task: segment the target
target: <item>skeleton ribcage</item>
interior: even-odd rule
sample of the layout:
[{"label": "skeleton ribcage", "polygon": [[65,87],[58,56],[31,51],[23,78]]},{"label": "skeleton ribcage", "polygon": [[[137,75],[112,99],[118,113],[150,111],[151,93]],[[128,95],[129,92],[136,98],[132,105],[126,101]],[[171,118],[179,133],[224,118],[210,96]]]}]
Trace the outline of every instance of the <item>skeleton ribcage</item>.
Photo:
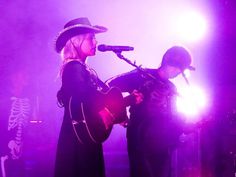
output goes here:
[{"label": "skeleton ribcage", "polygon": [[28,98],[19,98],[13,97],[11,98],[12,102],[10,113],[8,126],[8,130],[10,130],[16,128],[18,126],[22,127],[22,126],[26,125],[28,119],[30,114],[30,102]]}]

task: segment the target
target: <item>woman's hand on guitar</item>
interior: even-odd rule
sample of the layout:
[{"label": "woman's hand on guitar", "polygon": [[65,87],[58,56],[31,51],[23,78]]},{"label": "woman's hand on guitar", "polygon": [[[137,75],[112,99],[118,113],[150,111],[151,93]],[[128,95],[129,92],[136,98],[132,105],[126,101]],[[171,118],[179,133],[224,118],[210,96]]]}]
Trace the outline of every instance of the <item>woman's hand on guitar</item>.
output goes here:
[{"label": "woman's hand on guitar", "polygon": [[142,93],[137,90],[134,90],[132,93],[132,94],[135,98],[135,104],[139,104],[143,101],[144,97]]}]

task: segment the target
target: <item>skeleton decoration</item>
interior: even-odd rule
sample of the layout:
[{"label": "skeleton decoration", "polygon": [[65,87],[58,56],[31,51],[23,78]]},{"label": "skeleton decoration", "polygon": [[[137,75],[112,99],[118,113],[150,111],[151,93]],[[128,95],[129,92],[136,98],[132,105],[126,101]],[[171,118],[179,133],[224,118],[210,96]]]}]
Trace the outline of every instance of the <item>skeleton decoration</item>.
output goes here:
[{"label": "skeleton decoration", "polygon": [[22,146],[23,144],[22,139],[23,127],[26,126],[27,121],[29,120],[30,110],[30,102],[28,98],[23,98],[11,97],[12,102],[9,119],[8,126],[8,131],[10,131],[14,129],[16,129],[16,134],[14,138],[15,139],[10,140],[8,144],[8,146],[10,149],[11,158],[14,159],[18,159],[21,157],[22,153]]}]

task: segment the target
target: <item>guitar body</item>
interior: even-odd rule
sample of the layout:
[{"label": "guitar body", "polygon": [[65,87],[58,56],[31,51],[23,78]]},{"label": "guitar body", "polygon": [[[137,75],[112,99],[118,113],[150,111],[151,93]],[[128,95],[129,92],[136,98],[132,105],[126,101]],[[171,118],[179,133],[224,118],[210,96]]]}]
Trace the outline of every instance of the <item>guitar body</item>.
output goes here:
[{"label": "guitar body", "polygon": [[[75,132],[78,139],[81,143],[101,143],[105,141],[109,136],[113,127],[113,124],[115,124],[123,122],[127,120],[126,107],[124,103],[124,100],[121,91],[117,88],[112,88],[106,93],[100,93],[93,98],[93,103],[81,103],[80,107],[83,120],[81,121],[77,121],[72,119],[72,124]],[[110,114],[112,118],[112,124],[108,127],[105,126],[104,121],[107,117],[104,117],[98,112],[101,111],[96,108],[99,107],[102,109],[106,109]]]}]

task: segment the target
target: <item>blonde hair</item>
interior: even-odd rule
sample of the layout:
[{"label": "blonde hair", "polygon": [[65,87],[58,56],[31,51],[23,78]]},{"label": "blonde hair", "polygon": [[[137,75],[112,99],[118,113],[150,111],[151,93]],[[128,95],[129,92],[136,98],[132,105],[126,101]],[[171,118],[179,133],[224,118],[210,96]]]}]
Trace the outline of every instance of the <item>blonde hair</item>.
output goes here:
[{"label": "blonde hair", "polygon": [[58,72],[58,77],[60,76],[61,78],[65,64],[74,59],[76,59],[80,58],[80,49],[81,51],[80,47],[79,49],[74,46],[74,43],[76,39],[76,43],[80,43],[78,44],[81,48],[81,45],[83,41],[86,36],[86,34],[79,34],[81,35],[77,35],[69,39],[66,43],[60,54],[61,54],[62,63],[59,73]]},{"label": "blonde hair", "polygon": [[68,59],[75,59],[77,58],[78,60],[80,53],[80,47],[78,51],[78,48],[75,48],[74,44],[76,40],[76,43],[80,43],[76,46],[81,46],[82,43],[86,35],[84,34],[79,34],[81,35],[77,35],[69,39],[66,43],[64,47],[61,52],[61,56],[63,63],[66,63]]}]

